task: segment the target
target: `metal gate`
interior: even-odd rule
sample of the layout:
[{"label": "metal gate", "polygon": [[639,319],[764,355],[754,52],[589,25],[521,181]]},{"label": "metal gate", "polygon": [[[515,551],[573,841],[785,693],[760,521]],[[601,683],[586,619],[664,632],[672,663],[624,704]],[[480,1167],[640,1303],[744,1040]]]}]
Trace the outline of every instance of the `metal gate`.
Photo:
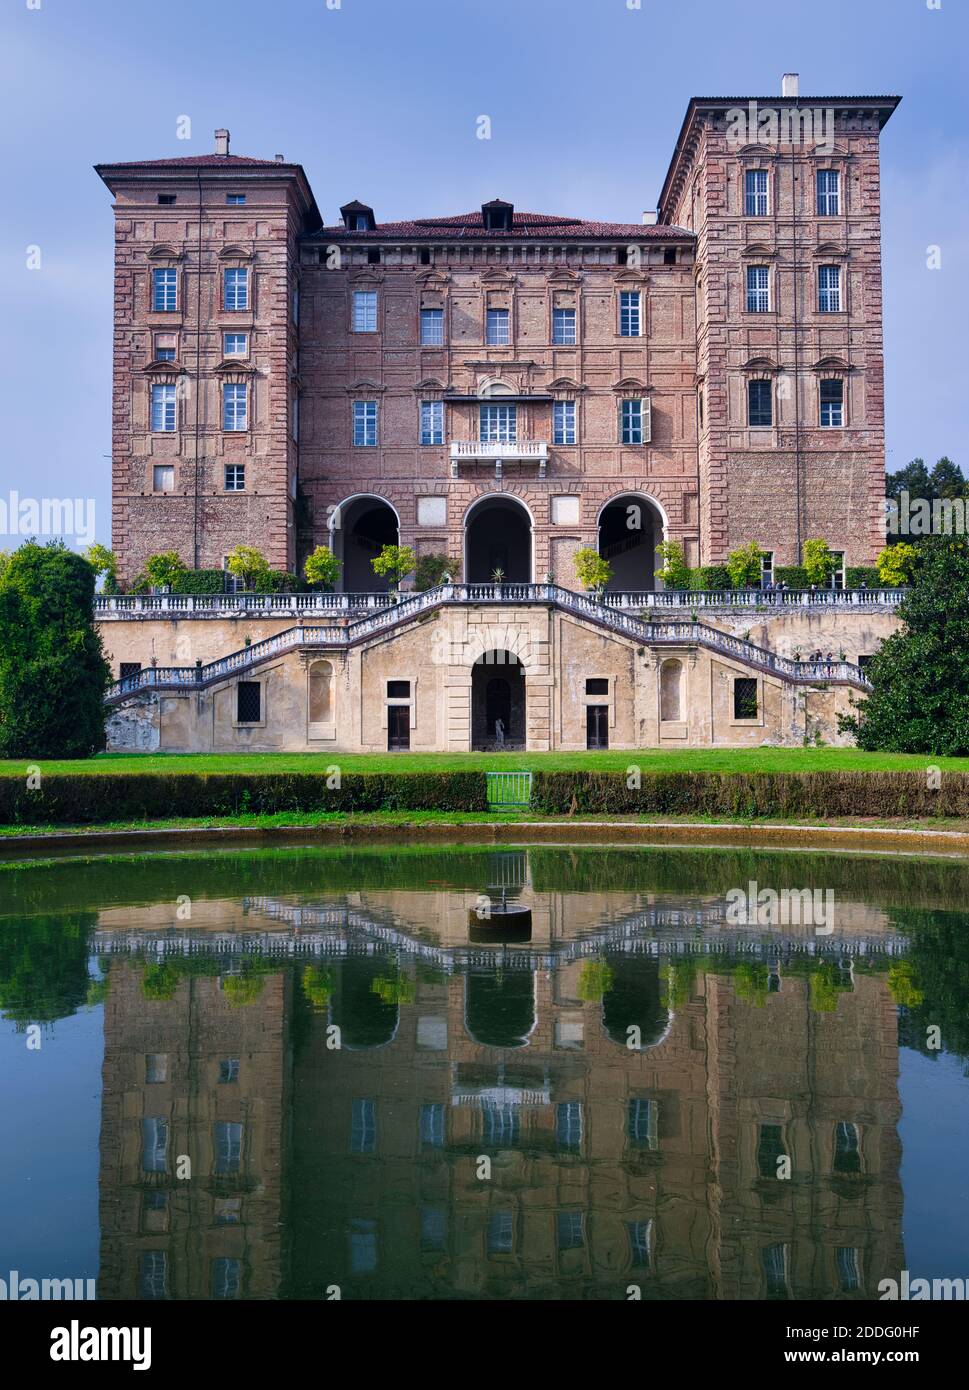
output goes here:
[{"label": "metal gate", "polygon": [[486,772],[488,808],[496,810],[510,810],[530,807],[532,784],[532,774],[529,770],[514,772]]}]

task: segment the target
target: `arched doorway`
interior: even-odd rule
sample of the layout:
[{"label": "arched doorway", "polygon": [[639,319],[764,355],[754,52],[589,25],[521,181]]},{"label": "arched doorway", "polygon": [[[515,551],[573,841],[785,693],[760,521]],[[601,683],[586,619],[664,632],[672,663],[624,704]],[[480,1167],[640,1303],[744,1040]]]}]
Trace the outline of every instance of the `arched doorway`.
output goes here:
[{"label": "arched doorway", "polygon": [[525,1047],[536,1023],[536,988],[534,971],[514,968],[500,969],[472,968],[465,979],[465,1027],[469,1037],[481,1045],[504,1049]]},{"label": "arched doorway", "polygon": [[598,547],[600,556],[608,561],[612,568],[612,576],[606,588],[611,592],[649,590],[660,587],[653,572],[661,566],[657,548],[664,536],[664,520],[657,507],[642,495],[626,494],[613,499],[605,505],[600,513],[598,525]]},{"label": "arched doorway", "polygon": [[399,545],[399,524],[397,514],[390,504],[377,496],[368,495],[346,500],[335,510],[331,524],[332,537],[331,548],[342,563],[339,590],[346,593],[369,592],[386,592],[390,586],[388,578],[374,574],[372,561],[386,545]]},{"label": "arched doorway", "polygon": [[609,970],[609,983],[602,1000],[603,1028],[610,1041],[625,1047],[630,1045],[630,1029],[634,1028],[637,1048],[653,1047],[664,1038],[669,1028],[671,1017],[663,997],[659,963],[653,957],[607,953],[605,957]]},{"label": "arched doorway", "polygon": [[475,662],[472,672],[472,748],[487,752],[502,747],[510,750],[525,749],[525,671],[518,657],[507,651],[488,651]]},{"label": "arched doorway", "polygon": [[495,495],[487,497],[474,504],[467,514],[465,526],[465,582],[473,584],[491,583],[496,570],[502,570],[503,583],[532,583],[532,549],[531,518],[524,505],[512,497]]}]

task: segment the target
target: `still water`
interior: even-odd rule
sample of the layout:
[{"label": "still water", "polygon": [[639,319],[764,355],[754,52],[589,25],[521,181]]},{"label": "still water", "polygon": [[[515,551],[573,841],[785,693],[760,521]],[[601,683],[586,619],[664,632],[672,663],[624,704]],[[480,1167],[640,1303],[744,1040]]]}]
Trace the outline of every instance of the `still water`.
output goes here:
[{"label": "still water", "polygon": [[[0,1279],[95,1279],[98,1298],[628,1299],[869,1299],[887,1277],[969,1277],[969,1079],[969,865],[956,861],[741,850],[528,848],[496,851],[462,848],[296,848],[0,863]],[[726,909],[731,890],[753,883],[776,890],[812,888],[834,895],[831,926],[737,922]]]}]

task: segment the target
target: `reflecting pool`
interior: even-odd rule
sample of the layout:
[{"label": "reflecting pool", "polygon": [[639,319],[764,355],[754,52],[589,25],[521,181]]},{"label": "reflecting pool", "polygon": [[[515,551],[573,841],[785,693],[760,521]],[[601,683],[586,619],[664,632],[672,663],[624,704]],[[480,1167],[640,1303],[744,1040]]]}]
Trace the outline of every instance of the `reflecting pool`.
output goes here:
[{"label": "reflecting pool", "polygon": [[[723,849],[530,847],[496,850],[407,846],[179,852],[0,864],[0,1277],[93,1279],[101,1299],[870,1299],[886,1277],[966,1277],[969,1219],[963,1170],[969,1146],[969,865],[957,860]],[[731,895],[760,887],[790,905],[783,919],[737,918]],[[795,910],[805,888],[831,895],[832,919],[819,927]]]}]

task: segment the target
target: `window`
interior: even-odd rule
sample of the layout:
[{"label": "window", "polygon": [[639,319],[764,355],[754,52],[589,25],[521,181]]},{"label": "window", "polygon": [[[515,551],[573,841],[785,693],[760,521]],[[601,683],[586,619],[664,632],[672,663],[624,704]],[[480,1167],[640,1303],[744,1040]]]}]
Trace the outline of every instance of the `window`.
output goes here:
[{"label": "window", "polygon": [[377,401],[354,401],[353,406],[353,447],[376,447],[378,438],[377,423]]},{"label": "window", "polygon": [[411,692],[411,682],[408,680],[389,680],[387,683],[387,698],[398,698],[409,699]]},{"label": "window", "polygon": [[231,1174],[240,1172],[243,1134],[243,1126],[241,1122],[217,1122],[214,1126],[214,1173],[219,1174]]},{"label": "window", "polygon": [[216,1225],[232,1225],[239,1224],[241,1220],[242,1198],[236,1197],[234,1198],[215,1198],[213,1206],[213,1213]]},{"label": "window", "polygon": [[556,345],[576,345],[576,312],[574,308],[554,308],[552,315],[552,343]]},{"label": "window", "polygon": [[491,345],[508,345],[510,341],[510,314],[507,308],[489,308],[487,312],[486,327],[486,344]]},{"label": "window", "polygon": [[351,1219],[349,1233],[350,1268],[353,1274],[367,1274],[376,1270],[378,1263],[378,1238],[377,1223],[373,1219]]},{"label": "window", "polygon": [[145,1084],[161,1084],[166,1082],[168,1078],[168,1054],[148,1054],[145,1058]]},{"label": "window", "polygon": [[176,335],[170,333],[154,334],[154,361],[172,362],[176,360]]},{"label": "window", "polygon": [[152,274],[153,284],[152,307],[154,311],[163,312],[175,311],[177,307],[177,270],[173,268],[154,269]]},{"label": "window", "polygon": [[166,1119],[159,1117],[149,1117],[142,1120],[142,1168],[144,1172],[167,1172],[168,1123]]},{"label": "window", "polygon": [[832,313],[841,311],[841,268],[837,266],[821,266],[819,270],[818,291],[818,309],[820,313]]},{"label": "window", "polygon": [[442,345],[444,341],[444,319],[443,308],[427,308],[420,311],[420,341],[422,345]]},{"label": "window", "polygon": [[816,183],[817,193],[817,215],[822,216],[837,216],[840,212],[840,176],[838,170],[818,170]]},{"label": "window", "polygon": [[823,379],[820,383],[820,426],[830,428],[841,428],[844,423],[843,400],[843,381],[839,379]]},{"label": "window", "polygon": [[859,1247],[838,1247],[836,1251],[836,1262],[841,1292],[851,1292],[860,1291],[861,1287],[859,1253]]},{"label": "window", "polygon": [[443,1251],[446,1247],[446,1210],[442,1207],[424,1207],[420,1209],[420,1246],[423,1251]]},{"label": "window", "polygon": [[236,1058],[220,1059],[219,1084],[232,1084],[238,1082],[240,1071],[240,1059]]},{"label": "window", "polygon": [[786,1244],[778,1243],[763,1248],[761,1252],[761,1260],[766,1288],[766,1297],[773,1299],[787,1299],[789,1295],[788,1284],[788,1248]]},{"label": "window", "polygon": [[422,1148],[440,1148],[444,1147],[445,1127],[445,1106],[441,1103],[421,1104],[420,1111],[420,1140]]},{"label": "window", "polygon": [[861,1172],[860,1139],[858,1127],[852,1122],[840,1122],[835,1126],[833,1168],[835,1173],[841,1175],[853,1175]]},{"label": "window", "polygon": [[772,392],[770,380],[757,379],[748,381],[748,426],[753,427],[768,427],[773,424],[772,409]]},{"label": "window", "polygon": [[151,387],[151,412],[150,427],[153,432],[174,432],[176,428],[176,388],[174,384],[156,384]]},{"label": "window", "polygon": [[355,291],[353,295],[353,315],[352,326],[354,332],[377,332],[377,291]]},{"label": "window", "polygon": [[237,688],[237,723],[260,723],[261,711],[261,687],[259,682],[247,681],[239,681]]},{"label": "window", "polygon": [[[119,669],[119,679],[123,680],[136,674],[143,668],[140,662],[121,662]],[[865,659],[870,660],[870,658]]]},{"label": "window", "polygon": [[836,565],[832,575],[832,588],[839,590],[843,589],[845,584],[845,556],[843,551],[832,550],[832,555],[835,559]]},{"label": "window", "polygon": [[626,1222],[630,1250],[631,1262],[633,1266],[648,1269],[651,1263],[651,1251],[652,1223],[649,1219]]},{"label": "window", "polygon": [[158,204],[164,206],[173,206],[176,202],[176,195],[172,194],[159,194],[157,198]]},{"label": "window", "polygon": [[482,1105],[482,1131],[484,1141],[489,1144],[496,1144],[508,1147],[516,1146],[520,1140],[520,1110],[516,1104],[503,1104],[489,1100]]},{"label": "window", "polygon": [[761,588],[768,588],[772,587],[774,583],[774,556],[772,551],[762,551],[761,556]]},{"label": "window", "polygon": [[241,1291],[241,1263],[238,1258],[224,1256],[212,1258],[210,1267],[211,1277],[210,1286],[212,1300],[225,1300],[238,1298]]},{"label": "window", "polygon": [[235,594],[244,590],[243,582],[229,571],[229,557],[223,557],[224,587],[224,591],[228,594]]},{"label": "window", "polygon": [[491,1212],[488,1225],[487,1244],[489,1255],[502,1254],[511,1254],[513,1250],[513,1212],[509,1210]]},{"label": "window", "polygon": [[576,441],[576,409],[574,401],[554,401],[553,406],[553,443],[559,445],[574,445]]},{"label": "window", "polygon": [[141,1251],[139,1263],[139,1298],[143,1300],[161,1300],[166,1298],[167,1276],[167,1255],[165,1251],[157,1250]]},{"label": "window", "polygon": [[174,492],[175,476],[174,465],[153,465],[153,492]]},{"label": "window", "polygon": [[248,333],[233,333],[223,334],[223,352],[225,357],[248,357]]},{"label": "window", "polygon": [[770,311],[769,278],[769,266],[748,266],[746,274],[746,307],[748,313],[765,313]]},{"label": "window", "polygon": [[229,311],[243,311],[249,309],[248,280],[248,268],[225,269],[224,274],[224,310]]},{"label": "window", "polygon": [[585,684],[586,695],[603,696],[608,695],[608,678],[587,678]]},{"label": "window", "polygon": [[421,248],[419,254],[419,263],[422,265],[429,265],[431,262],[431,256],[429,248]]},{"label": "window", "polygon": [[758,683],[756,678],[734,678],[734,719],[739,720],[754,719],[758,718]]},{"label": "window", "polygon": [[759,169],[745,171],[745,216],[767,216],[769,211],[768,200],[768,174],[766,170]]},{"label": "window", "polygon": [[245,431],[247,427],[247,388],[245,384],[225,383],[223,387],[223,430],[233,432]]},{"label": "window", "polygon": [[664,265],[676,265],[676,247],[666,247],[664,250]]},{"label": "window", "polygon": [[630,398],[620,401],[620,443],[627,445],[640,445],[644,442],[643,421],[643,400]]},{"label": "window", "polygon": [[381,252],[379,247],[370,247],[367,252],[367,263],[371,265],[381,264]]},{"label": "window", "polygon": [[653,1149],[657,1148],[657,1108],[655,1102],[648,1098],[633,1098],[628,1101],[627,1114],[627,1136],[633,1146],[638,1148]]},{"label": "window", "polygon": [[608,749],[609,738],[608,731],[608,719],[609,711],[607,705],[587,705],[586,710],[586,743],[587,749]]},{"label": "window", "polygon": [[376,1150],[376,1127],[375,1100],[368,1098],[352,1099],[351,1115],[350,1152],[356,1154],[373,1154]]},{"label": "window", "polygon": [[779,1124],[769,1123],[760,1125],[757,1155],[758,1171],[761,1178],[777,1178],[778,1174],[777,1160],[786,1154],[786,1150],[783,1133],[783,1126]]},{"label": "window", "polygon": [[226,195],[226,204],[232,206],[240,206],[246,204],[246,195],[238,193],[230,193]]},{"label": "window", "polygon": [[513,405],[496,405],[490,404],[481,406],[479,410],[479,434],[481,442],[515,442],[517,437],[517,407]]},{"label": "window", "polygon": [[570,1101],[556,1104],[556,1139],[558,1148],[578,1152],[581,1146],[582,1132],[582,1106],[580,1101]]},{"label": "window", "polygon": [[620,336],[635,337],[641,336],[641,297],[639,292],[620,292]]},{"label": "window", "polygon": [[245,489],[245,465],[241,464],[225,465],[225,489],[228,491],[241,491]]},{"label": "window", "polygon": [[420,407],[420,445],[441,445],[444,441],[443,401],[422,401]]},{"label": "window", "polygon": [[570,1210],[557,1213],[557,1243],[559,1251],[581,1248],[583,1244],[583,1220],[581,1210]]}]

